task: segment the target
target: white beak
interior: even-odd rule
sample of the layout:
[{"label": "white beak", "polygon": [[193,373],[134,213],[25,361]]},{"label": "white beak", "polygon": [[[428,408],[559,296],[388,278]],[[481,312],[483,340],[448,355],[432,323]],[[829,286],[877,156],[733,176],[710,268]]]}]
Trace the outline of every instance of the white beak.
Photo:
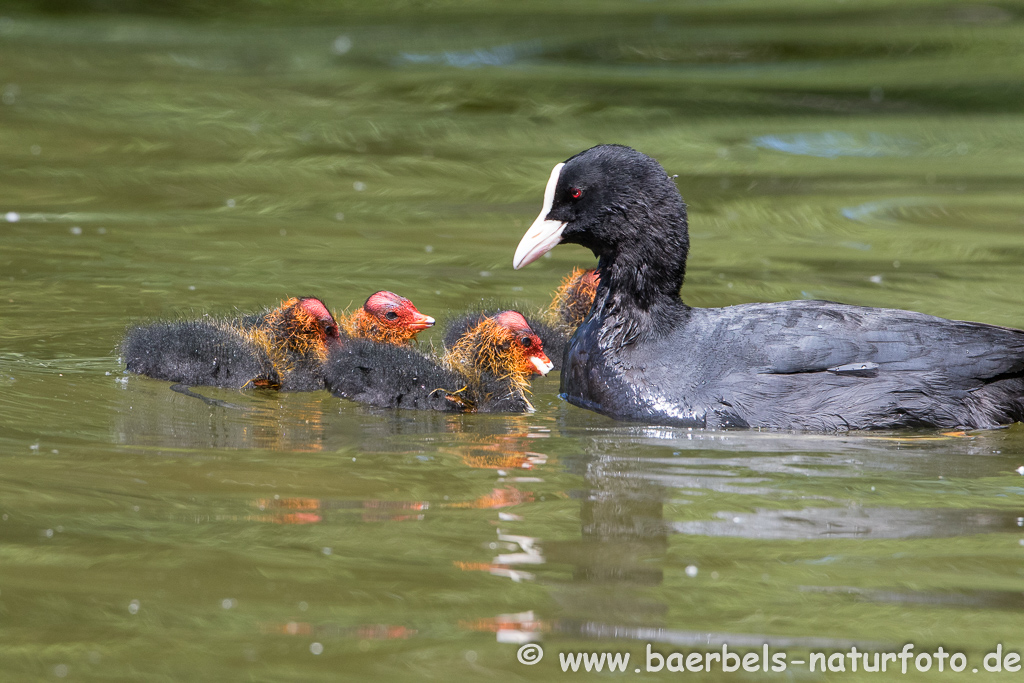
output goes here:
[{"label": "white beak", "polygon": [[559,244],[566,223],[547,219],[553,203],[555,191],[561,170],[565,163],[559,163],[553,169],[545,190],[543,207],[537,218],[527,231],[518,246],[514,256],[513,265],[514,269],[519,269],[535,260]]},{"label": "white beak", "polygon": [[541,375],[545,375],[552,370],[554,366],[552,362],[543,360],[535,356],[531,356],[530,360]]}]

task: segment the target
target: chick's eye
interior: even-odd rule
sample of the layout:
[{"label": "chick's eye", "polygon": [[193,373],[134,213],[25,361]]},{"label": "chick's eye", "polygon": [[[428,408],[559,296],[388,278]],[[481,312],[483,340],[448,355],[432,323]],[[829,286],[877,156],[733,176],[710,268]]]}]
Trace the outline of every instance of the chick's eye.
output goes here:
[{"label": "chick's eye", "polygon": [[391,320],[392,321],[397,319],[398,318],[398,314],[394,311],[388,311],[384,316],[387,320]]},{"label": "chick's eye", "polygon": [[521,345],[526,348],[532,347],[532,339],[527,336],[523,336],[520,340]]},{"label": "chick's eye", "polygon": [[572,187],[569,192],[570,196],[574,199],[579,199],[583,193],[581,189],[577,187]]}]

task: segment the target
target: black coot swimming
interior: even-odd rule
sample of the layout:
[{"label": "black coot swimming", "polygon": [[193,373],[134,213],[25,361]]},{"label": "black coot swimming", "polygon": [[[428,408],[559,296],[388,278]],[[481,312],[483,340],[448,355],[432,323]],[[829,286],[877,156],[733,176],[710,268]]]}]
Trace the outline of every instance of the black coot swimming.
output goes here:
[{"label": "black coot swimming", "polygon": [[689,244],[685,205],[672,179],[655,160],[626,146],[600,145],[556,165],[546,187],[542,212],[518,245],[513,266],[520,269],[561,242],[585,245],[598,257],[599,283],[593,307],[566,347],[560,388],[568,402],[617,418],[705,428],[741,427],[825,431],[901,427],[992,428],[1024,419],[1024,331],[971,322],[953,321],[908,311],[862,307],[823,301],[800,301],[748,304],[716,309],[689,308],[680,298]]}]

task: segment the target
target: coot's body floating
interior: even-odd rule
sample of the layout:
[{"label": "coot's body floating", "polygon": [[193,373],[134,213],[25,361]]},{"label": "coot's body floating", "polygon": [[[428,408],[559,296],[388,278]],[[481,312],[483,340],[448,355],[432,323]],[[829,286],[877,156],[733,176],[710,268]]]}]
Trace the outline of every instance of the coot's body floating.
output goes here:
[{"label": "coot's body floating", "polygon": [[[162,322],[130,329],[121,345],[121,354],[130,372],[193,386],[218,386],[228,388],[267,387],[290,391],[309,391],[323,388],[323,365],[330,351],[349,339],[368,334],[378,340],[402,343],[433,324],[433,319],[419,313],[409,300],[389,292],[377,292],[354,314],[344,319],[348,333],[342,330],[322,301],[312,297],[290,298],[272,310],[231,320],[208,318],[192,321]],[[373,319],[374,323],[350,324],[360,315]]]},{"label": "coot's body floating", "polygon": [[514,266],[519,269],[563,241],[589,247],[599,259],[599,283],[593,309],[567,345],[560,390],[569,402],[616,418],[712,428],[741,427],[827,431],[915,426],[990,428],[1024,419],[1024,331],[977,323],[952,321],[908,311],[859,307],[823,301],[798,301],[703,309],[687,307],[679,297],[689,245],[685,206],[672,180],[655,160],[627,147],[602,144],[555,166],[546,188],[543,209],[515,251]]},{"label": "coot's body floating", "polygon": [[410,348],[386,345],[370,341],[354,341],[332,351],[325,368],[325,384],[337,396],[377,407],[462,412],[521,412],[533,410],[526,396],[530,374],[545,374],[552,369],[541,342],[521,314],[514,311],[505,311],[493,316],[480,316],[451,342],[443,359],[438,360]]}]

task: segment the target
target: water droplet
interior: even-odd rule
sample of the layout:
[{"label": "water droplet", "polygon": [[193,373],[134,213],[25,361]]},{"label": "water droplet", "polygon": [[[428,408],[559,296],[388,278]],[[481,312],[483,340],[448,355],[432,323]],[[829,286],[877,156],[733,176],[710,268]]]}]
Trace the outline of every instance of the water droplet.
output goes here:
[{"label": "water droplet", "polygon": [[344,221],[346,215],[342,212],[337,212],[334,217],[338,221]]},{"label": "water droplet", "polygon": [[685,572],[687,576],[692,578],[697,576],[698,572],[697,566],[693,565],[689,565],[685,568]]},{"label": "water droplet", "polygon": [[6,221],[12,223],[20,221],[20,216],[17,212],[11,211],[5,214]]},{"label": "water droplet", "polygon": [[350,51],[352,46],[352,41],[347,35],[340,35],[332,42],[332,52],[337,55],[343,55]]},{"label": "water droplet", "polygon": [[36,155],[42,154],[41,153],[41,147],[38,145],[32,145],[30,148],[31,154]]},{"label": "water droplet", "polygon": [[332,549],[329,547],[323,547],[321,552],[325,555],[329,555],[328,556],[332,554]]},{"label": "water droplet", "polygon": [[475,651],[469,650],[464,653],[464,657],[467,662],[473,663],[477,661],[478,656]]},{"label": "water droplet", "polygon": [[233,199],[228,199],[226,202],[226,206],[230,208],[232,208],[236,206],[236,201]]},{"label": "water droplet", "polygon": [[60,664],[54,667],[54,674],[59,678],[63,678],[68,675],[69,669],[67,665],[63,664]]},{"label": "water droplet", "polygon": [[5,105],[13,105],[16,101],[17,97],[20,92],[20,89],[18,85],[13,83],[5,85],[2,95],[2,100]]},{"label": "water droplet", "polygon": [[353,182],[353,189],[358,192],[363,192],[366,188],[366,184],[360,181]]},{"label": "water droplet", "polygon": [[309,606],[307,602],[303,601],[302,601],[298,603],[298,609],[301,611],[307,611]]},{"label": "water droplet", "polygon": [[224,598],[221,603],[222,608],[226,610],[234,608],[237,604],[236,600],[232,598]]},{"label": "water droplet", "polygon": [[320,655],[324,651],[324,647],[320,642],[315,642],[310,645],[310,652],[315,655]]},{"label": "water droplet", "polygon": [[128,610],[130,614],[134,615],[138,613],[140,608],[140,603],[138,599],[134,599],[129,602]]}]

